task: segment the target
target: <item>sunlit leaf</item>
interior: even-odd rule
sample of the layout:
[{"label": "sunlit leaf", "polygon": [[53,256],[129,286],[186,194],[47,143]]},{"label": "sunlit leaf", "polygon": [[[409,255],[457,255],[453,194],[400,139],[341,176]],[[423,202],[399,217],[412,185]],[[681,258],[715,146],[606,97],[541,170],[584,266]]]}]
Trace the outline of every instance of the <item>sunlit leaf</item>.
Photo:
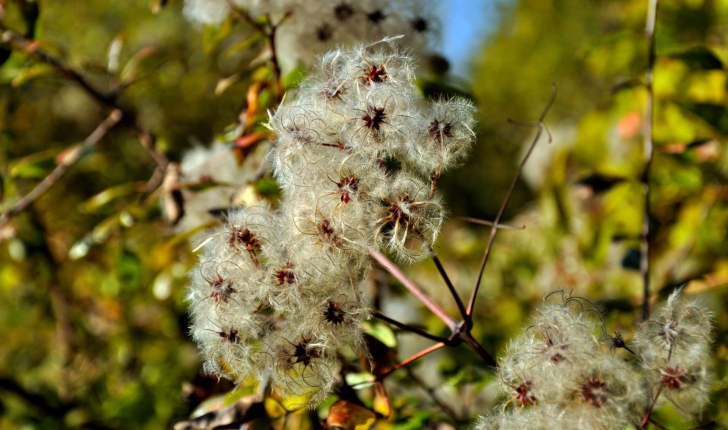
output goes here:
[{"label": "sunlit leaf", "polygon": [[346,400],[339,400],[331,406],[325,424],[326,429],[361,430],[369,430],[376,420],[376,416],[374,412],[361,406]]},{"label": "sunlit leaf", "polygon": [[53,68],[47,65],[42,63],[38,63],[31,66],[25,69],[17,76],[10,82],[13,87],[19,87],[28,82],[35,79],[50,76],[56,74]]},{"label": "sunlit leaf", "polygon": [[12,178],[43,178],[55,165],[52,160],[58,152],[55,150],[45,150],[22,158],[11,163],[9,173]]},{"label": "sunlit leaf", "polygon": [[151,57],[157,53],[157,48],[149,46],[141,49],[133,55],[131,59],[125,65],[120,74],[120,79],[122,83],[127,84],[134,82],[137,78],[139,68],[144,60]]},{"label": "sunlit leaf", "polygon": [[89,213],[97,211],[106,205],[116,200],[130,195],[130,194],[143,192],[145,188],[145,182],[132,182],[111,187],[99,193],[82,203],[78,208],[82,212]]}]

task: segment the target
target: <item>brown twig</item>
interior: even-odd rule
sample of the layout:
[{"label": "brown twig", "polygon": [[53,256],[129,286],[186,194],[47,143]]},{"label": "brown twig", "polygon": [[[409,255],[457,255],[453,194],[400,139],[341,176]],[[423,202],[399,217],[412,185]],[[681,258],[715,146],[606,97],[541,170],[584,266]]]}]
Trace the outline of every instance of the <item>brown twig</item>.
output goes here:
[{"label": "brown twig", "polygon": [[25,37],[9,29],[0,22],[0,30],[3,31],[2,38],[2,42],[19,49],[27,54],[32,55],[39,59],[41,62],[49,65],[61,76],[77,84],[87,93],[101,104],[109,108],[118,108],[116,105],[116,96],[112,93],[106,94],[98,90],[77,72],[63,63],[61,60],[53,56],[40,48],[39,42]]},{"label": "brown twig", "polygon": [[646,21],[645,34],[649,44],[648,53],[648,62],[645,77],[645,86],[647,93],[643,125],[643,148],[645,163],[641,178],[644,191],[642,227],[640,245],[640,272],[642,276],[643,286],[642,320],[648,320],[650,311],[649,305],[650,289],[650,264],[649,257],[650,245],[649,241],[650,227],[649,223],[650,205],[650,186],[649,182],[651,165],[653,156],[653,132],[652,128],[653,116],[653,85],[655,54],[655,38],[656,22],[659,0],[648,0],[648,11]]},{"label": "brown twig", "polygon": [[433,312],[437,316],[454,332],[457,330],[458,324],[443,308],[419,288],[419,286],[413,281],[394,263],[383,254],[371,247],[367,247],[369,254],[386,270],[400,282],[416,298]]},{"label": "brown twig", "polygon": [[649,418],[649,422],[656,426],[661,430],[669,430],[668,428],[651,418]]},{"label": "brown twig", "polygon": [[645,414],[641,423],[641,428],[645,428],[649,420],[655,406],[664,388],[664,382],[661,382],[657,392],[647,410]]},{"label": "brown twig", "polygon": [[[279,26],[290,17],[291,13],[287,12],[276,24],[270,24],[270,28],[267,37],[271,56],[270,60],[272,64],[275,80],[277,99],[281,100],[283,96],[282,79],[282,73],[277,55],[276,38],[276,33]],[[270,17],[268,17],[269,21],[270,23]]]},{"label": "brown twig", "polygon": [[243,9],[239,8],[232,0],[225,0],[228,4],[233,15],[237,18],[249,24],[255,30],[261,34],[265,35],[267,32],[265,26],[256,21],[248,12]]},{"label": "brown twig", "polygon": [[56,168],[47,175],[37,186],[8,209],[0,215],[0,227],[4,225],[14,216],[23,211],[35,201],[64,175],[68,168],[77,162],[82,156],[99,143],[109,130],[120,122],[122,118],[122,114],[120,110],[116,109],[104,120],[97,127],[85,140],[81,145],[67,149],[67,153],[60,161]]},{"label": "brown twig", "polygon": [[372,316],[386,322],[399,328],[403,330],[411,332],[419,335],[425,338],[438,342],[448,343],[449,341],[446,339],[429,333],[416,327],[397,321],[382,314],[376,311],[372,311]]},{"label": "brown twig", "polygon": [[[62,77],[76,84],[100,104],[113,112],[117,110],[121,112],[120,123],[132,130],[142,146],[150,155],[157,165],[157,169],[163,173],[169,164],[167,157],[156,149],[156,137],[139,124],[137,113],[124,108],[117,102],[118,92],[105,93],[97,89],[92,85],[79,73],[54,56],[41,49],[37,41],[23,37],[0,23],[0,30],[3,31],[2,41],[12,47],[18,49],[50,66]],[[153,190],[158,188],[164,175],[154,173],[150,179],[148,187]],[[146,192],[147,196],[151,191]]]},{"label": "brown twig", "polygon": [[[495,226],[494,222],[489,221],[465,216],[457,216],[454,218],[460,219],[464,221],[469,222],[476,224],[488,226]],[[526,229],[526,225],[519,226],[515,226],[504,224],[499,223],[497,226],[498,229],[511,229],[522,230]]]},{"label": "brown twig", "polygon": [[441,263],[439,259],[432,248],[430,248],[431,257],[448,288],[457,305],[462,318],[467,318],[467,313],[464,306],[460,296],[455,288]]},{"label": "brown twig", "polygon": [[469,327],[472,327],[472,315],[474,308],[476,299],[480,286],[485,267],[487,263],[494,241],[500,225],[499,223],[514,191],[515,186],[521,175],[524,169],[525,164],[528,160],[541,136],[544,130],[547,130],[543,122],[556,97],[557,91],[556,86],[553,85],[552,95],[542,112],[537,122],[532,124],[538,127],[538,131],[532,142],[513,179],[498,212],[493,224],[488,242],[482,258],[476,282],[472,291],[467,311],[468,318],[466,320]]},{"label": "brown twig", "polygon": [[439,342],[409,357],[396,365],[387,371],[379,375],[376,380],[381,381],[388,376],[397,370],[404,367],[421,358],[425,356],[446,346],[446,343],[442,342]]}]

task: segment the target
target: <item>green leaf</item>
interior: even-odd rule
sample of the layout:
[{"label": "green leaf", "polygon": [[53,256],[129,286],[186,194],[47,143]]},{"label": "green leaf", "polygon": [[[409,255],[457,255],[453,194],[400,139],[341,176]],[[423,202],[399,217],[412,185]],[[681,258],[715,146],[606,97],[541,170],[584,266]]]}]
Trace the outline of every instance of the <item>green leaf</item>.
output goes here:
[{"label": "green leaf", "polygon": [[231,33],[233,28],[231,20],[228,19],[218,26],[209,25],[204,28],[202,41],[203,45],[203,49],[206,54],[212,53],[222,41],[226,39]]},{"label": "green leaf", "polygon": [[272,179],[268,178],[261,178],[255,185],[256,190],[261,196],[265,197],[270,200],[278,199],[282,195],[282,191],[280,187],[276,181]]},{"label": "green leaf", "polygon": [[53,158],[56,154],[58,150],[50,149],[26,156],[12,163],[9,172],[11,178],[34,178],[39,179],[44,177],[55,165]]},{"label": "green leaf", "polygon": [[83,213],[90,213],[98,211],[102,207],[115,200],[133,193],[143,192],[145,184],[144,182],[132,182],[111,187],[97,194],[79,205],[79,211]]},{"label": "green leaf", "polygon": [[11,85],[16,88],[21,86],[26,83],[34,79],[50,76],[55,74],[54,69],[46,64],[39,63],[31,66],[25,69],[11,81]]},{"label": "green leaf", "polygon": [[282,85],[284,89],[289,89],[298,85],[304,80],[308,73],[307,69],[300,66],[298,66],[291,71],[283,77],[282,81]]},{"label": "green leaf", "polygon": [[719,70],[723,69],[723,63],[713,51],[708,48],[702,46],[698,46],[685,51],[669,55],[670,58],[676,59],[681,61],[689,67],[693,69],[710,70]]}]

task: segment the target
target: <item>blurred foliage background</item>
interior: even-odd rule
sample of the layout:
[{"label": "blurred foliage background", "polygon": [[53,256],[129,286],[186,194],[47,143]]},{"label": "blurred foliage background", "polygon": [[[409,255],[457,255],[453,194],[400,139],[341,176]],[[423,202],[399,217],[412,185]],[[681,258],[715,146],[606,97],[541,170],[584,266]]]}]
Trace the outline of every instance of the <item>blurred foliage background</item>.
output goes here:
[{"label": "blurred foliage background", "polygon": [[[262,44],[244,25],[230,21],[217,28],[194,28],[181,15],[181,2],[28,1],[5,0],[3,4],[0,82],[0,201],[3,213],[69,157],[106,116],[112,103],[130,114],[113,128],[35,202],[0,228],[0,428],[170,428],[213,394],[228,393],[233,386],[202,376],[197,349],[188,338],[185,293],[187,272],[195,260],[190,239],[212,224],[205,220],[197,231],[179,228],[180,195],[188,203],[217,183],[161,172],[154,152],[177,164],[190,148],[221,142],[227,145],[221,155],[240,162],[265,155],[267,142],[241,139],[239,132],[250,86],[271,79],[270,67],[258,58]],[[478,144],[467,164],[442,179],[441,191],[453,215],[440,238],[438,253],[462,296],[468,296],[489,231],[456,218],[461,215],[493,220],[534,129],[508,123],[508,119],[535,121],[549,96],[552,81],[558,88],[558,99],[546,118],[554,142],[538,146],[506,212],[508,224],[527,228],[499,232],[476,310],[475,335],[495,355],[528,324],[528,315],[546,293],[563,288],[600,303],[607,313],[609,327],[629,340],[639,314],[642,286],[638,269],[643,190],[642,134],[648,43],[644,35],[647,0],[514,0],[501,2],[499,23],[473,55],[469,83],[450,80],[440,59],[421,59],[423,93],[468,94],[479,106]],[[728,428],[728,185],[728,71],[728,0],[661,0],[657,22],[654,94],[654,154],[650,175],[651,273],[655,304],[678,286],[715,312],[715,383],[711,405],[698,424],[713,421]],[[377,429],[460,428],[491,409],[498,397],[492,372],[468,349],[440,350],[390,378],[393,417],[376,422]],[[413,302],[401,287],[374,270],[370,288],[381,312],[445,335],[448,329]],[[431,262],[408,268],[408,273],[456,316],[457,312]],[[99,100],[33,54],[37,48],[58,58],[104,94],[116,94],[110,104]],[[432,343],[404,333],[394,339],[388,328],[374,321],[370,330],[405,357]],[[270,181],[247,170],[240,201],[275,195]],[[260,132],[266,106],[273,107],[273,95],[262,90],[250,133]],[[656,419],[670,428],[688,428],[669,405],[656,411]],[[316,412],[304,411],[284,424],[289,428],[316,428]],[[139,144],[139,127],[155,135],[156,152]],[[8,28],[34,42],[22,50],[7,37]],[[283,80],[287,87],[300,80],[301,70],[292,70]],[[371,404],[374,395],[363,390],[362,398]]]}]

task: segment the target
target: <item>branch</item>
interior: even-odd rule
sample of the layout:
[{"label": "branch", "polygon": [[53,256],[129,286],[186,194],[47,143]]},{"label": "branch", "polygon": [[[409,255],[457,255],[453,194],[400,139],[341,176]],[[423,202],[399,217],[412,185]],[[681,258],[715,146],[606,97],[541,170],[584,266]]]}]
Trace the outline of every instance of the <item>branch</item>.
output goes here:
[{"label": "branch", "polygon": [[271,23],[270,30],[267,35],[271,56],[271,61],[273,68],[275,78],[276,92],[279,101],[281,100],[283,95],[282,81],[282,73],[277,55],[276,40],[276,33],[279,26],[290,17],[291,13],[287,12],[275,25]]},{"label": "branch", "polygon": [[656,404],[664,388],[664,382],[659,384],[660,385],[656,394],[648,408],[645,414],[641,423],[641,428],[645,428],[648,422]]},{"label": "branch", "polygon": [[441,306],[423,292],[415,282],[408,278],[400,268],[380,252],[371,247],[367,247],[369,254],[388,272],[396,279],[403,284],[404,287],[423,304],[427,307],[436,315],[454,332],[457,330],[458,324],[451,316],[447,314]]},{"label": "branch", "polygon": [[116,105],[116,96],[110,93],[106,94],[98,90],[77,72],[66,65],[60,60],[40,48],[40,44],[34,40],[26,38],[19,34],[9,29],[0,22],[0,28],[3,32],[2,37],[2,41],[11,46],[19,49],[29,55],[33,55],[42,62],[51,66],[58,74],[80,86],[86,92],[104,106],[110,108],[118,108]]},{"label": "branch", "polygon": [[399,328],[403,330],[411,332],[419,335],[426,338],[437,342],[441,342],[448,343],[447,339],[428,333],[427,332],[416,327],[405,324],[390,318],[376,311],[372,311],[372,316],[386,322]]},{"label": "branch", "polygon": [[381,381],[388,376],[397,370],[408,365],[417,360],[431,353],[440,349],[447,344],[443,342],[439,342],[413,355],[399,363],[390,369],[386,372],[380,375],[376,379],[377,381]]},{"label": "branch", "polygon": [[[168,164],[167,157],[155,148],[156,138],[139,124],[137,114],[120,106],[117,100],[118,94],[114,92],[106,93],[98,90],[92,85],[78,72],[66,65],[61,60],[42,50],[36,40],[28,39],[0,24],[0,28],[3,32],[2,41],[7,44],[35,57],[43,63],[50,65],[58,74],[81,87],[84,91],[104,107],[112,110],[120,110],[122,117],[122,124],[130,128],[138,138],[142,146],[150,155],[161,170],[165,171]],[[156,190],[162,181],[150,181]]]},{"label": "branch", "polygon": [[111,113],[104,121],[100,123],[94,131],[85,139],[84,143],[77,147],[67,149],[68,154],[61,159],[55,169],[48,174],[36,187],[7,210],[0,217],[0,227],[6,224],[11,218],[24,210],[33,203],[58,180],[64,175],[66,171],[91,149],[97,145],[110,129],[119,123],[123,116],[121,110],[115,109]]},{"label": "branch", "polygon": [[[481,225],[491,226],[495,227],[494,223],[490,221],[464,216],[456,216],[455,218],[468,222]],[[519,227],[510,225],[502,224],[498,224],[497,227],[499,229],[508,229],[525,230],[526,226],[525,224]]]},{"label": "branch", "polygon": [[521,175],[527,161],[532,153],[544,130],[547,130],[543,122],[556,97],[557,89],[554,83],[552,90],[552,95],[542,112],[538,120],[534,125],[538,126],[538,131],[518,169],[516,174],[512,180],[506,195],[500,207],[491,229],[490,235],[480,266],[479,272],[471,295],[467,312],[468,317],[466,320],[468,327],[472,327],[472,316],[478,291],[480,286],[485,267],[487,263],[494,240],[499,229],[499,223],[514,191],[515,186]]},{"label": "branch", "polygon": [[649,182],[653,151],[653,132],[652,128],[653,116],[653,80],[655,57],[655,38],[656,22],[659,0],[648,0],[649,4],[646,22],[645,34],[649,42],[647,68],[645,76],[645,84],[647,92],[643,124],[643,148],[645,163],[641,178],[644,192],[642,229],[640,243],[640,272],[642,276],[643,286],[642,320],[648,320],[650,311],[649,305],[650,289],[650,271],[649,252],[650,248],[649,237],[650,230],[649,221],[649,214],[650,186]]},{"label": "branch", "polygon": [[[468,329],[463,331],[458,334],[458,338],[466,343],[475,352],[485,361],[488,366],[495,368],[497,367],[497,363],[495,359],[485,349],[473,338]],[[464,327],[467,328],[467,325]]]},{"label": "branch", "polygon": [[437,268],[441,276],[445,282],[458,307],[460,313],[463,318],[467,320],[467,314],[464,306],[460,296],[456,290],[439,259],[432,248],[430,248],[431,257]]}]

